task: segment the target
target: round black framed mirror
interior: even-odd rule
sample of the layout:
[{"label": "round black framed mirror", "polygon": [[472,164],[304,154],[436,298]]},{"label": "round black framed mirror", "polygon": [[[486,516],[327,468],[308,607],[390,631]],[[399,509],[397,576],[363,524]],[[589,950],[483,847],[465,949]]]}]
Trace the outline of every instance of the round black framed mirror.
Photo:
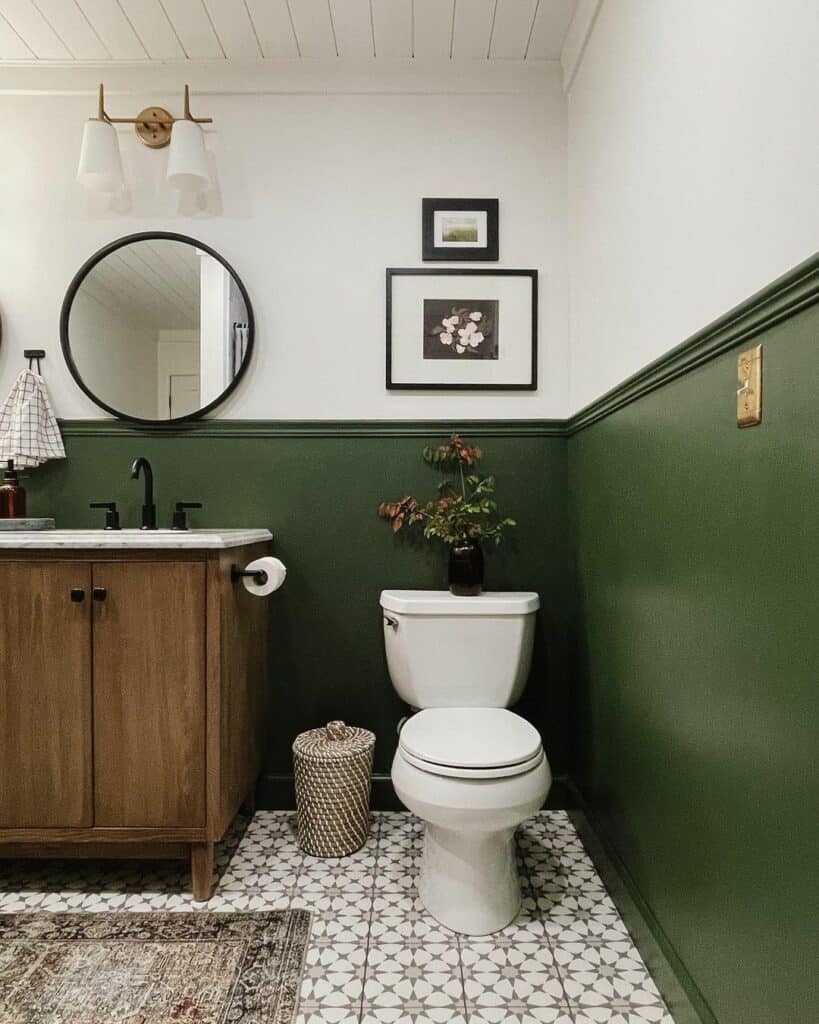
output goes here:
[{"label": "round black framed mirror", "polygon": [[60,319],[61,346],[69,370],[83,392],[102,409],[122,420],[145,425],[179,424],[199,418],[218,406],[236,387],[249,366],[254,344],[254,315],[245,286],[228,262],[211,247],[186,235],[167,232],[147,232],[127,235],[105,246],[88,259],[73,278],[63,302]]}]

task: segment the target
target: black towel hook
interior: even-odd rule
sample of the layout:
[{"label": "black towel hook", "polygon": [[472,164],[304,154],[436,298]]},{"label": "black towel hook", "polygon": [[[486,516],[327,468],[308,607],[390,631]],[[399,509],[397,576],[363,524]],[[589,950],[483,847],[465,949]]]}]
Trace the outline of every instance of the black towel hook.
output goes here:
[{"label": "black towel hook", "polygon": [[28,370],[33,370],[33,364],[36,360],[37,366],[37,373],[42,375],[40,360],[45,358],[46,354],[44,350],[38,349],[26,349],[23,356],[29,360]]}]

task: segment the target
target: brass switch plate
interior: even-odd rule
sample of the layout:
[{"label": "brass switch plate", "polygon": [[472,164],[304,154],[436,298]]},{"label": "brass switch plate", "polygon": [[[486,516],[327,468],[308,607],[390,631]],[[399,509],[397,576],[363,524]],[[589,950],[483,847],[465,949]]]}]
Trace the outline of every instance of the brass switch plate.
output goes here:
[{"label": "brass switch plate", "polygon": [[762,344],[740,353],[737,358],[737,423],[740,428],[757,425],[761,422],[762,414]]}]

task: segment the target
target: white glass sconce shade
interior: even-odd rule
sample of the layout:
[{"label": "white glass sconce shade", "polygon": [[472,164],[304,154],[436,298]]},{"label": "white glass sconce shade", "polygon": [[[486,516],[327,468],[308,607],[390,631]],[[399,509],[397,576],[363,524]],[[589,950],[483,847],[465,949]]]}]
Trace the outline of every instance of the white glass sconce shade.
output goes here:
[{"label": "white glass sconce shade", "polygon": [[182,119],[174,122],[172,130],[166,180],[174,187],[189,190],[202,190],[210,185],[210,177],[203,133],[199,125],[192,120]]},{"label": "white glass sconce shade", "polygon": [[116,192],[124,186],[124,180],[121,159],[117,136],[114,126],[105,120],[89,119],[85,124],[77,176],[78,183],[89,189],[104,192]]}]

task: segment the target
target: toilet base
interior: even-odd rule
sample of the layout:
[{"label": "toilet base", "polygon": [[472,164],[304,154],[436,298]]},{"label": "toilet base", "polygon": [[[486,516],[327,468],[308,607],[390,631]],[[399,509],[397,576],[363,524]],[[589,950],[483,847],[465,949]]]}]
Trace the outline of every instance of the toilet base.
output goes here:
[{"label": "toilet base", "polygon": [[496,832],[452,830],[426,822],[422,863],[418,885],[420,899],[426,908],[440,923],[460,933],[475,935],[489,934],[505,927],[517,916],[521,903],[520,886],[515,856],[514,829],[508,828]]}]

